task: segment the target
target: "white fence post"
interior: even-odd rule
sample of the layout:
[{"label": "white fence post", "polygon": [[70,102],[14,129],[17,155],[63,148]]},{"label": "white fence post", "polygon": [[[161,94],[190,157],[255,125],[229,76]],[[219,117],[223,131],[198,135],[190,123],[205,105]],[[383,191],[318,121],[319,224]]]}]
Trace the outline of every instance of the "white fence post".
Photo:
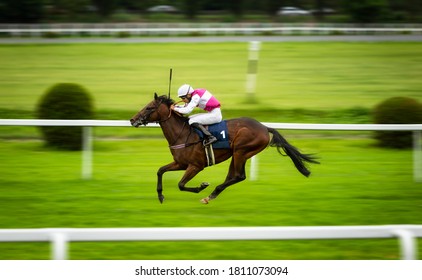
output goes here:
[{"label": "white fence post", "polygon": [[415,237],[410,231],[402,229],[398,229],[394,233],[399,239],[400,245],[401,259],[404,260],[416,260],[417,258],[417,242]]},{"label": "white fence post", "polygon": [[83,127],[82,138],[82,178],[85,179],[91,179],[92,177],[92,127],[86,126]]},{"label": "white fence post", "polygon": [[51,256],[53,260],[66,260],[67,258],[68,245],[66,236],[64,233],[56,232],[51,234],[51,243],[52,249],[51,247],[52,256]]},{"label": "white fence post", "polygon": [[414,181],[419,183],[422,182],[422,132],[420,131],[413,131],[413,167]]},{"label": "white fence post", "polygon": [[252,181],[256,181],[258,178],[258,160],[257,155],[254,155],[251,159],[250,176],[250,180]]},{"label": "white fence post", "polygon": [[248,68],[247,72],[246,91],[249,99],[253,100],[254,98],[256,84],[256,80],[258,63],[259,52],[261,43],[260,41],[251,41],[249,45],[249,53]]}]

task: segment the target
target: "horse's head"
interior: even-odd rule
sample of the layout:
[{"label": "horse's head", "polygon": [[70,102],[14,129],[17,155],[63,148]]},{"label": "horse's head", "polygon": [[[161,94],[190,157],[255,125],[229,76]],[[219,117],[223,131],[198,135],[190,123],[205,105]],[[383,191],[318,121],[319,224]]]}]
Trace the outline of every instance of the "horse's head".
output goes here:
[{"label": "horse's head", "polygon": [[164,95],[159,97],[155,92],[154,99],[130,119],[131,125],[135,127],[139,127],[139,125],[145,125],[151,122],[158,122],[166,120],[171,113],[170,107],[174,102],[172,99]]}]

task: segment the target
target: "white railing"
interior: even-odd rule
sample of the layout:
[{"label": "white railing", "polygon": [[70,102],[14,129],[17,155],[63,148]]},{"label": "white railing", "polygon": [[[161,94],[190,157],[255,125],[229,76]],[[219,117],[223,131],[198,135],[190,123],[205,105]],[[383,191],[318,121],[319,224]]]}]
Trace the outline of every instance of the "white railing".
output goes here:
[{"label": "white railing", "polygon": [[0,242],[48,242],[52,243],[51,254],[51,259],[62,260],[68,258],[68,243],[74,241],[193,241],[238,240],[289,240],[306,239],[310,240],[321,239],[360,239],[399,238],[401,258],[409,260],[418,258],[417,238],[422,238],[422,225],[383,225],[381,226],[308,226],[286,227],[192,227],[170,228],[61,228],[39,229],[0,229]]},{"label": "white railing", "polygon": [[266,34],[283,35],[298,34],[315,35],[340,34],[422,34],[422,26],[419,24],[382,24],[361,26],[353,24],[295,24],[247,23],[239,24],[209,23],[196,24],[184,23],[130,23],[84,24],[71,23],[67,24],[0,24],[0,34],[4,34],[12,36],[41,36],[51,34],[73,36],[86,36],[119,35],[128,34],[138,36],[153,35],[187,35],[191,34],[200,35],[249,35]]},{"label": "white railing", "polygon": [[[311,124],[289,123],[275,123],[263,122],[264,125],[277,129],[294,130],[323,130],[346,131],[413,131],[413,173],[415,182],[422,182],[422,124]],[[0,126],[83,126],[83,137],[82,141],[83,145],[82,162],[82,178],[87,179],[92,178],[92,127],[131,127],[130,121],[116,120],[60,120],[26,119],[0,119]],[[250,176],[254,180],[256,177],[257,169],[256,158],[252,157]],[[149,124],[145,127],[160,127],[156,124]]]}]

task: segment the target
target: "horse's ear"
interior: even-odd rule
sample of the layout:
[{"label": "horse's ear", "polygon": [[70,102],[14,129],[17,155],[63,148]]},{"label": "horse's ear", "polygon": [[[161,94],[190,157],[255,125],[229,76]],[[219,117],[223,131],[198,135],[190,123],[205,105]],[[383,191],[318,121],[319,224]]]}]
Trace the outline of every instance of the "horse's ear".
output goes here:
[{"label": "horse's ear", "polygon": [[154,99],[157,100],[158,98],[158,97],[157,93],[154,93]]}]

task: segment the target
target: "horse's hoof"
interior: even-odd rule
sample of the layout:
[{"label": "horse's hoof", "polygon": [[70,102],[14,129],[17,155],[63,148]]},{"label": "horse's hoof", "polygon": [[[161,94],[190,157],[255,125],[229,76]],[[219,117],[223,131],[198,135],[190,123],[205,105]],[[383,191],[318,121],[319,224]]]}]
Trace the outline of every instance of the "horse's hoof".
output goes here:
[{"label": "horse's hoof", "polygon": [[208,204],[210,199],[208,198],[210,197],[205,197],[207,198],[204,198],[200,200],[202,202],[200,203],[207,204]]},{"label": "horse's hoof", "polygon": [[202,184],[201,182],[200,189],[203,190],[209,186],[209,183],[207,182],[203,182]]},{"label": "horse's hoof", "polygon": [[158,197],[161,204],[162,204],[164,200],[164,196],[163,195],[159,195]]}]

